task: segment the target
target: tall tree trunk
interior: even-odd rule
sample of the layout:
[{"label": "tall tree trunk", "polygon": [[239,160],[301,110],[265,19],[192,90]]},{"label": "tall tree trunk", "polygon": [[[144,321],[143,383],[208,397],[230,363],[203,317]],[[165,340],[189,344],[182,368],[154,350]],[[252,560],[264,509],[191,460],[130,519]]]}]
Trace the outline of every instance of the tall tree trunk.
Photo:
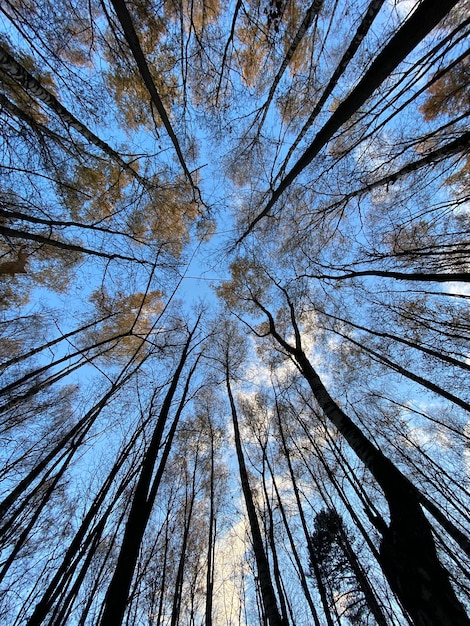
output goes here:
[{"label": "tall tree trunk", "polygon": [[50,238],[40,234],[17,230],[0,225],[0,234],[6,237],[30,240],[41,244],[68,251],[78,252],[110,260],[116,259],[125,260],[134,263],[138,262],[143,264],[152,265],[151,261],[141,260],[134,257],[130,257],[116,253],[108,253],[83,247],[77,244],[70,243]]},{"label": "tall tree trunk", "polygon": [[200,199],[200,193],[187,166],[181,147],[159,94],[154,81],[134,27],[132,18],[124,0],[111,0],[115,11],[124,33],[125,37],[136,63],[141,76],[166,130],[171,140],[178,158],[186,177],[196,194],[196,199]]},{"label": "tall tree trunk", "polygon": [[209,416],[209,423],[211,438],[210,476],[210,483],[209,488],[210,492],[209,525],[208,537],[207,556],[206,586],[205,603],[205,626],[212,626],[212,610],[213,598],[214,576],[214,558],[216,529],[215,508],[215,477],[214,454],[214,430]]},{"label": "tall tree trunk", "polygon": [[198,459],[198,453],[196,450],[196,456],[194,462],[191,484],[191,491],[188,495],[188,485],[186,485],[185,503],[184,510],[184,528],[180,554],[174,591],[170,626],[178,626],[182,600],[182,593],[184,578],[184,571],[186,560],[187,548],[196,493],[196,475]]},{"label": "tall tree trunk", "polygon": [[301,585],[306,599],[310,609],[315,626],[320,626],[320,622],[318,616],[313,599],[308,586],[307,580],[301,560],[297,550],[296,543],[290,527],[284,506],[276,481],[273,469],[267,459],[268,470],[269,469],[273,485],[276,495],[277,505],[279,509],[288,538],[290,547],[296,564]]},{"label": "tall tree trunk", "polygon": [[85,138],[89,142],[96,146],[121,167],[135,178],[142,184],[148,187],[148,182],[144,179],[114,150],[107,144],[98,137],[61,104],[53,94],[43,87],[40,82],[29,73],[27,69],[20,64],[4,47],[0,46],[0,70],[8,76],[24,89],[29,94],[33,100],[37,99],[44,103],[50,110],[54,112],[67,127],[73,128]]},{"label": "tall tree trunk", "polygon": [[[27,352],[11,358],[7,361],[0,364],[0,367],[3,371],[7,368],[19,362],[27,359],[43,351],[50,349],[55,345],[63,341],[65,341],[78,334],[86,331],[111,318],[117,315],[117,313],[111,313],[106,315],[80,327],[61,335],[60,336],[41,345],[31,349]],[[2,215],[2,211],[0,209],[0,215]]]},{"label": "tall tree trunk", "polygon": [[382,7],[384,0],[372,0],[369,5],[366,12],[347,49],[343,55],[318,101],[308,119],[305,123],[288,151],[282,167],[277,177],[283,176],[288,163],[295,150],[315,120],[354,56],[363,40],[366,36],[376,16]]},{"label": "tall tree trunk", "polygon": [[389,626],[386,617],[381,608],[373,589],[365,572],[360,563],[358,558],[344,529],[342,523],[339,528],[339,544],[345,555],[353,573],[365,598],[367,604],[376,621],[378,626]]},{"label": "tall tree trunk", "polygon": [[160,591],[160,596],[158,606],[158,610],[157,617],[155,622],[156,626],[160,626],[162,622],[164,604],[165,596],[165,588],[167,572],[167,568],[169,552],[170,541],[169,540],[169,515],[167,515],[165,522],[165,533],[164,556],[162,566],[162,573]]},{"label": "tall tree trunk", "polygon": [[357,111],[393,71],[424,38],[431,32],[456,4],[459,0],[423,0],[411,16],[395,34],[376,57],[362,78],[354,88],[339,105],[329,119],[319,131],[311,143],[279,184],[277,188],[272,191],[271,196],[265,207],[249,225],[237,242],[241,242],[253,229],[261,218],[266,216],[280,197],[294,181],[301,172],[306,168],[333,136]]},{"label": "tall tree trunk", "polygon": [[406,378],[417,383],[436,394],[452,402],[468,412],[470,412],[470,403],[456,396],[445,389],[423,377],[410,371],[409,370],[362,343],[357,341],[351,337],[339,331],[332,331],[358,347],[365,352],[374,357],[374,359],[386,365]]},{"label": "tall tree trunk", "polygon": [[[261,119],[258,126],[257,133],[260,134],[265,121],[276,90],[299,45],[309,29],[318,13],[318,0],[314,0],[308,9],[306,10],[305,15],[296,33],[289,46],[278,70],[272,81],[267,98],[259,111],[263,111]],[[375,0],[377,4],[381,3],[385,0]]]},{"label": "tall tree trunk", "polygon": [[[79,563],[78,555],[87,546],[86,536],[92,523],[96,520],[100,510],[119,472],[135,445],[138,438],[141,434],[141,428],[134,435],[131,440],[121,453],[91,505],[63,558],[41,599],[36,606],[33,613],[27,623],[28,626],[40,626],[44,621],[55,600],[73,574]],[[119,497],[124,493],[135,473],[131,470],[122,480],[110,504],[94,529],[91,534],[96,534],[96,529],[104,525]]]},{"label": "tall tree trunk", "polygon": [[[281,438],[282,446],[285,457],[288,464],[289,472],[294,491],[297,506],[306,543],[308,548],[309,554],[313,554],[313,547],[311,543],[311,539],[300,496],[290,455],[285,436],[280,413],[277,406],[278,425]],[[327,592],[320,573],[316,560],[312,560],[312,565],[314,572],[315,579],[320,597],[326,621],[328,626],[333,626],[333,621],[327,596]]]},{"label": "tall tree trunk", "polygon": [[[110,388],[101,398],[59,441],[50,451],[18,484],[4,499],[0,504],[0,518],[3,518],[9,510],[18,500],[27,489],[31,487],[41,474],[54,461],[53,467],[49,469],[49,473],[58,466],[62,459],[68,455],[71,450],[75,453],[83,443],[86,437],[98,418],[101,412],[113,397],[136,372],[140,365],[132,369],[126,374],[126,370],[129,369],[130,362],[121,372],[112,384]],[[68,460],[60,470],[63,474],[67,466]]]},{"label": "tall tree trunk", "polygon": [[272,555],[273,568],[274,578],[279,599],[282,618],[287,625],[288,621],[286,598],[284,592],[282,579],[274,534],[274,519],[266,482],[265,466],[267,462],[266,446],[260,442],[259,442],[263,452],[263,459],[262,482],[265,501],[265,507],[267,511],[267,519],[265,523],[265,533],[267,537]]},{"label": "tall tree trunk", "polygon": [[397,595],[417,626],[430,626],[439,623],[451,623],[456,626],[468,626],[470,622],[450,583],[448,573],[439,561],[430,525],[421,508],[417,489],[380,450],[376,448],[331,397],[302,349],[301,338],[292,304],[284,291],[288,301],[295,338],[295,346],[290,345],[277,331],[272,314],[257,300],[252,299],[268,318],[270,333],[283,349],[293,357],[319,405],[327,418],[339,431],[359,458],[369,470],[383,491],[389,507],[390,519],[389,525],[381,528],[382,538],[380,553],[382,566],[391,587]]},{"label": "tall tree trunk", "polygon": [[250,486],[242,448],[237,413],[231,389],[228,366],[227,364],[225,374],[227,391],[230,403],[235,440],[236,453],[239,466],[240,479],[249,521],[256,562],[262,602],[265,614],[270,626],[288,626],[280,615],[275,594],[270,572],[268,560],[265,552],[260,527]]},{"label": "tall tree trunk", "polygon": [[[156,425],[150,443],[143,459],[141,472],[136,485],[116,567],[104,600],[104,608],[100,622],[101,626],[118,625],[122,623],[126,608],[133,575],[147,523],[150,517],[156,493],[156,489],[152,482],[152,478],[161,440],[171,407],[188,354],[193,335],[196,329],[197,323],[189,335],[183,349],[179,362],[162,405]],[[184,396],[179,403],[179,411],[184,405]]]}]

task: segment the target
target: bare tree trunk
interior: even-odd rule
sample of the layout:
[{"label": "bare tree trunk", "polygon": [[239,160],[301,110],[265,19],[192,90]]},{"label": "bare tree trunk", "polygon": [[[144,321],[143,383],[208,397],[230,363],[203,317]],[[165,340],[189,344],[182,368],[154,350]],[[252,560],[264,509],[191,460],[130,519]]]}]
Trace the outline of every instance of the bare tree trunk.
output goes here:
[{"label": "bare tree trunk", "polygon": [[[158,419],[150,443],[143,459],[141,472],[135,488],[130,512],[127,521],[116,567],[104,600],[104,608],[100,622],[101,626],[107,626],[111,624],[118,626],[122,623],[126,608],[133,575],[145,530],[151,513],[156,493],[156,486],[151,482],[161,440],[171,407],[188,354],[192,338],[196,329],[197,323],[189,335],[183,348],[179,362],[162,405]],[[179,404],[179,412],[183,407],[185,393]]]},{"label": "bare tree trunk", "polygon": [[111,0],[115,11],[124,33],[125,37],[136,63],[141,76],[166,130],[173,144],[179,161],[187,179],[196,193],[196,197],[200,199],[200,193],[186,164],[184,156],[181,149],[179,141],[174,131],[167,113],[158,92],[150,71],[133,24],[132,18],[124,0]]},{"label": "bare tree trunk", "polygon": [[[288,464],[289,472],[294,491],[297,506],[309,554],[313,553],[310,535],[304,513],[299,491],[295,477],[289,450],[286,441],[280,413],[277,406],[278,425],[281,438],[282,446],[285,457]],[[316,560],[312,560],[312,564],[314,572],[315,579],[320,597],[326,621],[328,626],[334,626],[328,600],[325,586],[321,577],[319,569]]]},{"label": "bare tree trunk", "polygon": [[[134,435],[129,443],[124,449],[115,463],[90,507],[66,552],[61,564],[57,569],[44,594],[27,623],[30,626],[40,626],[44,621],[49,611],[57,597],[74,573],[79,561],[78,555],[86,547],[86,534],[99,513],[100,508],[104,502],[109,491],[123,465],[128,458],[138,438],[141,434],[141,428]],[[113,506],[128,486],[135,472],[131,471],[122,481],[112,501],[101,518],[93,532],[96,536],[96,531],[99,526],[104,524],[111,512]]]},{"label": "bare tree trunk", "polygon": [[[86,436],[96,421],[100,413],[118,390],[135,374],[136,368],[135,368],[124,376],[124,370],[112,384],[110,388],[102,397],[59,441],[50,451],[18,484],[4,499],[0,504],[0,518],[3,518],[9,510],[18,500],[22,495],[39,477],[44,470],[48,467],[51,462],[55,460],[53,470],[67,454],[71,449],[75,453],[82,444]],[[59,471],[64,472],[66,467],[66,463]]]},{"label": "bare tree trunk", "polygon": [[346,557],[362,592],[368,606],[376,621],[378,626],[388,626],[388,623],[367,576],[359,561],[357,556],[341,523],[339,527],[339,540],[340,546]]},{"label": "bare tree trunk", "polygon": [[230,404],[235,437],[235,443],[241,483],[249,520],[256,562],[263,608],[265,614],[270,626],[288,626],[281,617],[278,607],[270,572],[268,560],[264,549],[263,542],[249,481],[242,448],[237,413],[231,389],[228,367],[226,363],[226,385]]},{"label": "bare tree trunk", "polygon": [[184,528],[180,554],[175,585],[175,590],[173,596],[173,601],[170,626],[178,626],[181,609],[183,583],[184,581],[184,571],[186,560],[187,547],[196,492],[195,481],[196,483],[196,474],[198,459],[198,455],[196,451],[196,456],[194,463],[191,485],[191,491],[188,495],[188,485],[186,485],[185,503],[184,510]]},{"label": "bare tree trunk", "polygon": [[390,524],[380,528],[382,538],[380,554],[382,566],[391,587],[400,599],[417,626],[430,626],[437,623],[451,623],[457,625],[468,625],[470,622],[450,583],[448,573],[439,561],[430,525],[421,508],[417,489],[380,450],[376,448],[350,418],[345,414],[331,397],[302,349],[301,337],[293,306],[285,292],[288,301],[295,338],[295,346],[290,345],[277,331],[272,314],[255,299],[255,304],[267,315],[271,335],[294,359],[307,382],[317,402],[328,419],[335,426],[377,481],[386,497],[390,513]]},{"label": "bare tree trunk", "polygon": [[261,218],[266,216],[280,197],[334,135],[354,114],[366,101],[392,72],[447,14],[457,4],[458,0],[423,0],[412,15],[395,34],[376,57],[360,81],[336,109],[329,119],[318,132],[312,142],[275,189],[271,192],[271,197],[264,208],[248,226],[237,242],[241,242],[253,229]]},{"label": "bare tree trunk", "polygon": [[266,446],[260,442],[263,452],[263,459],[262,482],[265,499],[265,506],[267,510],[267,523],[265,523],[266,533],[269,545],[272,555],[274,579],[276,584],[277,592],[279,600],[282,618],[286,624],[288,623],[287,606],[286,599],[283,588],[283,583],[278,558],[274,533],[274,521],[272,509],[266,483],[265,465],[267,461]]},{"label": "bare tree trunk", "polygon": [[338,64],[323,92],[308,119],[305,123],[292,145],[289,149],[279,174],[283,175],[290,159],[295,150],[315,120],[343,74],[354,56],[363,40],[366,36],[376,16],[382,7],[384,0],[372,0],[369,5],[367,10],[347,49]]},{"label": "bare tree trunk", "polygon": [[33,99],[37,98],[56,114],[66,126],[73,128],[85,138],[89,142],[96,146],[115,162],[119,164],[122,168],[147,187],[148,183],[114,150],[77,119],[74,115],[63,106],[52,93],[47,90],[19,63],[14,58],[6,49],[0,46],[0,69],[7,75],[24,89]]},{"label": "bare tree trunk", "polygon": [[301,560],[297,550],[296,543],[293,536],[279,491],[275,478],[274,472],[268,460],[267,462],[276,496],[277,502],[288,538],[289,538],[289,544],[296,564],[301,585],[306,599],[310,609],[315,626],[320,626],[320,623],[314,602],[309,589],[307,580]]},{"label": "bare tree trunk", "polygon": [[206,584],[205,607],[205,626],[212,626],[212,610],[213,598],[214,576],[214,558],[216,530],[215,507],[215,478],[214,455],[214,430],[209,416],[209,422],[211,437],[210,477],[210,484],[209,488],[210,492],[209,527],[208,535],[207,558]]}]

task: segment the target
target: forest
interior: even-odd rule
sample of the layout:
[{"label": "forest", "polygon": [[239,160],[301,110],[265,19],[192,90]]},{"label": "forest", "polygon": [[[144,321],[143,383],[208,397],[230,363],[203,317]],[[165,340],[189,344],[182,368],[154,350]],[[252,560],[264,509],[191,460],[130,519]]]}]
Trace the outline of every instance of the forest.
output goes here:
[{"label": "forest", "polygon": [[9,626],[460,626],[470,625],[470,47],[470,0],[1,0],[0,15],[0,623]]}]

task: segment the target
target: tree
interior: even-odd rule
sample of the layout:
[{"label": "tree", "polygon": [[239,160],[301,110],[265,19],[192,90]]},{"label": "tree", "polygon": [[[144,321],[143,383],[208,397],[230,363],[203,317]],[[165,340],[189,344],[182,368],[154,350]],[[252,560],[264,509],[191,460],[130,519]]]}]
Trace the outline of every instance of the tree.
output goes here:
[{"label": "tree", "polygon": [[468,204],[468,0],[406,2],[289,0],[104,0],[51,1],[5,0],[1,7],[0,62],[0,400],[0,621],[10,624],[112,624],[164,626],[402,624],[469,623],[470,592],[468,375],[470,350]]},{"label": "tree", "polygon": [[[181,356],[163,402],[150,443],[144,455],[142,466],[136,486],[116,567],[105,597],[102,619],[102,625],[112,622],[122,622],[128,599],[129,591],[142,540],[156,497],[161,477],[169,454],[172,436],[168,440],[154,479],[152,479],[157,457],[171,405],[178,386],[182,371],[186,363],[193,336],[198,324],[188,334],[188,338],[182,349]],[[195,368],[194,364],[187,378],[170,433],[174,432],[185,403],[191,377]]]},{"label": "tree", "polygon": [[[284,295],[288,309],[287,315],[294,338],[294,344],[289,343],[280,333],[273,315],[259,300],[259,280],[257,292],[253,293],[251,283],[246,281],[246,273],[241,273],[236,269],[238,296],[253,310],[259,309],[267,318],[263,333],[259,332],[258,336],[271,336],[285,354],[291,357],[308,384],[315,399],[325,416],[337,429],[358,457],[367,467],[382,489],[389,508],[390,520],[388,526],[382,521],[376,523],[382,535],[380,562],[391,586],[415,623],[420,624],[430,623],[439,613],[444,620],[451,613],[456,623],[467,623],[467,618],[451,587],[445,570],[439,562],[430,526],[421,509],[419,493],[414,485],[372,444],[358,427],[331,397],[302,347],[301,330],[296,318],[295,308],[286,290],[276,285]],[[437,604],[430,608],[429,599],[432,595]],[[438,588],[430,588],[438,582]],[[229,302],[234,297],[230,293]],[[407,578],[412,571],[412,578]]]},{"label": "tree", "polygon": [[237,412],[232,392],[230,380],[230,362],[234,357],[229,343],[225,349],[225,362],[223,363],[225,371],[225,379],[232,417],[236,450],[242,489],[250,526],[261,594],[263,607],[263,619],[266,619],[270,626],[282,626],[286,623],[279,611],[270,572],[269,564],[263,544],[263,540],[250,486],[241,443],[240,431]]},{"label": "tree", "polygon": [[363,623],[367,609],[372,612],[378,624],[388,623],[378,604],[372,589],[353,549],[353,538],[345,527],[342,519],[335,509],[319,511],[314,520],[314,527],[309,548],[311,565],[315,562],[331,594],[330,602],[336,602],[344,607],[341,612],[345,615],[351,624]]}]

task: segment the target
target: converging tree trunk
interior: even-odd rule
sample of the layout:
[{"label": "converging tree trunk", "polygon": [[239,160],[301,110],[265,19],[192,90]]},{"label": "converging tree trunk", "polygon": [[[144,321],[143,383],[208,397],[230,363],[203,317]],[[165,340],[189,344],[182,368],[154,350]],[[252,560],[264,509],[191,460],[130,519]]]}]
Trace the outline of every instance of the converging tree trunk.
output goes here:
[{"label": "converging tree trunk", "polygon": [[292,303],[288,301],[295,338],[295,346],[291,345],[278,333],[273,316],[256,298],[255,303],[267,316],[271,335],[287,353],[293,357],[324,414],[338,430],[380,485],[389,506],[390,520],[388,525],[379,529],[382,534],[380,555],[381,563],[390,585],[399,598],[417,626],[430,626],[436,622],[445,623],[449,621],[457,625],[469,625],[469,620],[450,583],[448,574],[438,559],[431,528],[420,506],[418,492],[412,484],[367,438],[331,397],[302,349],[300,330],[297,324]]},{"label": "converging tree trunk", "polygon": [[280,615],[274,590],[268,561],[263,543],[262,536],[250,486],[242,448],[238,421],[238,417],[234,400],[232,393],[228,365],[226,365],[225,374],[225,379],[230,406],[235,438],[235,444],[240,475],[240,479],[251,531],[253,546],[257,567],[258,576],[264,611],[267,620],[270,626],[288,626]]},{"label": "converging tree trunk", "polygon": [[[4,0],[0,15],[0,622],[17,626],[287,626],[363,624],[422,626],[470,626],[469,446],[470,372],[469,105],[468,0],[333,0]],[[334,513],[321,532],[317,517],[325,510]]]},{"label": "converging tree trunk", "polygon": [[[105,597],[104,608],[100,624],[104,626],[111,624],[121,625],[128,602],[129,592],[144,533],[154,504],[158,485],[152,482],[152,478],[160,444],[182,373],[188,357],[193,337],[197,324],[190,333],[182,350],[180,359],[161,407],[151,439],[143,460],[140,474],[134,491],[131,508],[128,517],[117,563]],[[185,389],[178,405],[177,416],[181,413],[184,406],[190,378],[189,374]]]}]

